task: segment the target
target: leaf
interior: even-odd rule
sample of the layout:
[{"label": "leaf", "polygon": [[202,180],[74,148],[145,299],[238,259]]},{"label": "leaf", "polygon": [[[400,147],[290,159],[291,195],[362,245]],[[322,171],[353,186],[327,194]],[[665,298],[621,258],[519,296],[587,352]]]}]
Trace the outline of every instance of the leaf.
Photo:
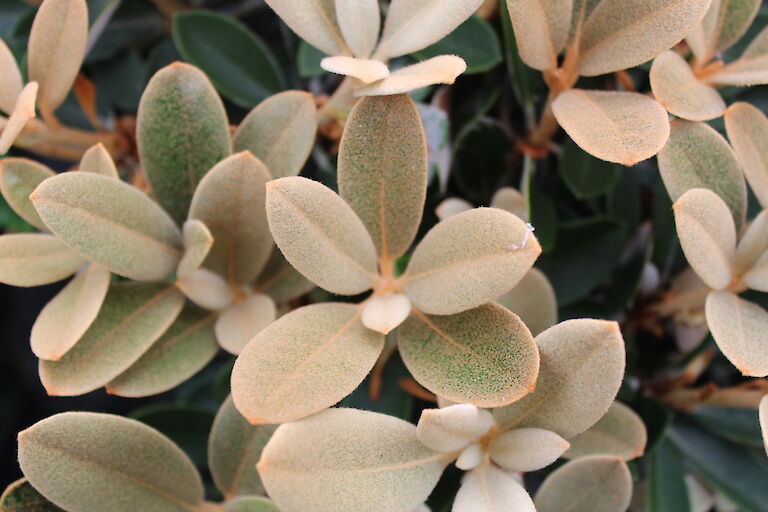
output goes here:
[{"label": "leaf", "polygon": [[563,322],[549,329],[536,337],[541,359],[540,369],[535,391],[515,403],[493,411],[497,424],[504,429],[524,428],[529,427],[550,430],[568,439],[590,428],[607,412],[619,389],[624,374],[625,358],[624,343],[618,326],[615,322],[582,319]]},{"label": "leaf", "polygon": [[449,459],[446,455],[429,450],[416,438],[416,428],[411,424],[399,419],[375,413],[350,409],[331,409],[300,421],[281,425],[267,445],[257,467],[268,493],[282,512],[325,512],[331,510],[339,512],[368,512],[411,511],[424,502],[436,484]]},{"label": "leaf", "polygon": [[277,318],[276,305],[270,296],[262,294],[254,294],[226,308],[220,315],[215,326],[216,338],[220,346],[229,352],[236,355],[242,352],[247,343]]},{"label": "leaf", "polygon": [[723,53],[736,43],[744,35],[756,16],[761,4],[760,0],[714,0],[702,20],[686,37],[686,41],[695,55],[698,61],[704,64],[708,63],[715,55]]},{"label": "leaf", "polygon": [[762,435],[766,452],[768,455],[768,395],[761,400],[759,407],[759,418]]},{"label": "leaf", "polygon": [[529,330],[517,316],[497,304],[490,303],[462,313],[448,316],[431,316],[415,311],[398,330],[398,346],[404,362],[415,379],[422,385],[439,396],[457,403],[470,403],[479,407],[496,407],[508,404],[531,392],[536,381],[539,359],[535,344]]},{"label": "leaf", "polygon": [[35,104],[38,91],[38,86],[37,82],[30,82],[23,89],[16,102],[14,109],[6,123],[0,136],[0,154],[6,154],[28,122],[35,117]]},{"label": "leaf", "polygon": [[370,56],[377,45],[381,22],[380,15],[380,8],[378,0],[336,0],[336,10],[339,27],[344,39],[356,57],[365,59]]},{"label": "leaf", "polygon": [[532,1],[518,0],[507,0],[506,4],[509,11],[520,56],[525,63],[529,66],[542,71],[556,68],[558,55],[565,47],[568,38],[573,8],[571,0],[536,0]]},{"label": "leaf", "polygon": [[100,143],[88,149],[83,156],[80,163],[80,171],[93,173],[119,179],[119,175],[114,162],[110,154],[102,143]]},{"label": "leaf", "polygon": [[678,234],[682,248],[690,265],[707,285],[717,290],[726,289],[734,276],[736,241],[736,229],[727,206],[719,196],[710,190],[701,188],[687,190],[673,206]]},{"label": "leaf", "polygon": [[310,154],[315,141],[317,129],[317,113],[313,96],[303,91],[286,91],[266,99],[248,114],[234,133],[233,142],[235,151],[239,152],[248,150],[266,165],[268,170],[273,178],[278,178],[298,175]]},{"label": "leaf", "polygon": [[711,190],[723,199],[730,209],[735,220],[738,231],[743,223],[746,215],[747,201],[746,185],[736,155],[722,136],[707,124],[676,120],[671,123],[671,133],[668,143],[658,155],[659,169],[665,186],[672,200],[676,201],[688,190],[694,188],[706,188]]},{"label": "leaf", "polygon": [[607,413],[589,429],[570,439],[571,447],[564,455],[565,458],[573,459],[590,455],[611,455],[628,461],[642,456],[645,451],[648,436],[645,425],[640,417],[630,408],[620,402],[616,401],[610,407]]},{"label": "leaf", "polygon": [[153,345],[130,367],[107,384],[107,393],[125,397],[140,397],[158,394],[173,388],[190,378],[205,367],[218,352],[219,347],[216,341],[213,328],[216,318],[216,314],[201,309],[188,303],[173,323]]},{"label": "leaf", "polygon": [[55,175],[54,171],[42,164],[26,158],[5,158],[0,161],[0,190],[5,200],[18,215],[34,226],[42,230],[47,230],[46,227],[29,198],[29,196],[40,183],[46,179]]},{"label": "leaf", "polygon": [[413,54],[418,60],[424,60],[441,55],[456,55],[462,58],[467,64],[466,74],[477,74],[489,71],[503,60],[501,45],[494,29],[490,23],[477,15],[472,15],[452,32],[439,41]]},{"label": "leaf", "polygon": [[705,314],[709,329],[723,354],[746,376],[763,377],[768,376],[768,321],[768,313],[761,307],[748,301],[744,300],[729,292],[712,291],[707,297]]},{"label": "leaf", "polygon": [[177,62],[158,71],[151,79],[141,98],[138,112],[136,133],[139,157],[154,195],[166,211],[179,223],[186,219],[189,206],[196,186],[208,170],[231,153],[231,145],[228,121],[222,102],[207,77],[195,67]]},{"label": "leaf", "polygon": [[33,193],[30,198],[44,222],[52,232],[85,258],[104,267],[117,274],[137,280],[161,280],[175,271],[180,258],[181,236],[172,219],[155,203],[139,190],[118,180],[90,173],[65,173],[45,180]]},{"label": "leaf", "polygon": [[444,220],[464,212],[472,210],[475,207],[470,203],[462,198],[449,197],[440,203],[435,210],[435,214],[440,221]]},{"label": "leaf", "polygon": [[79,269],[86,262],[80,256],[75,253],[60,240],[53,236],[45,234],[12,234],[0,236],[0,282],[14,286],[27,287],[39,286],[56,282],[67,278]]},{"label": "leaf", "polygon": [[554,432],[536,428],[523,428],[505,432],[492,439],[488,446],[488,452],[494,462],[504,469],[513,472],[529,472],[538,470],[553,464],[569,448],[569,443]]},{"label": "leaf", "polygon": [[558,312],[557,301],[553,287],[545,275],[539,269],[531,268],[514,288],[497,299],[497,302],[520,317],[534,336],[535,336],[557,323]]},{"label": "leaf", "polygon": [[194,219],[190,219],[185,222],[183,228],[184,253],[177,269],[177,276],[182,277],[200,268],[208,255],[214,242],[213,236],[207,226],[201,221]]},{"label": "leaf", "polygon": [[651,85],[655,98],[664,108],[677,117],[693,121],[708,121],[722,116],[727,106],[719,93],[712,87],[699,81],[684,58],[674,51],[667,51],[658,56],[653,63],[650,74]]},{"label": "leaf", "polygon": [[274,240],[291,265],[313,282],[331,292],[343,295],[355,295],[371,288],[377,271],[374,245],[362,222],[348,205],[337,195],[323,185],[305,178],[289,177],[272,181],[267,184],[267,215]]},{"label": "leaf", "polygon": [[768,207],[768,146],[768,119],[760,110],[745,102],[738,102],[730,106],[725,113],[725,123],[728,136],[749,185],[763,208]]},{"label": "leaf", "polygon": [[506,512],[535,512],[536,508],[527,492],[512,474],[501,470],[489,464],[483,464],[467,474],[462,481],[457,494],[451,512],[472,512],[485,511]]},{"label": "leaf", "polygon": [[69,92],[80,69],[85,53],[88,30],[88,8],[85,0],[45,0],[36,14],[30,33],[28,56],[29,80],[38,83],[40,87],[39,98],[42,109],[52,112],[62,104]]},{"label": "leaf", "polygon": [[227,503],[225,508],[225,512],[280,512],[276,505],[271,501],[265,498],[254,496],[244,496]]},{"label": "leaf", "polygon": [[183,275],[178,278],[175,284],[187,297],[198,305],[209,310],[223,310],[232,304],[235,299],[235,293],[225,280],[215,273],[207,269],[200,268]]},{"label": "leaf", "polygon": [[297,420],[333,405],[352,392],[371,370],[384,346],[384,336],[365,328],[360,322],[360,308],[355,305],[336,303],[325,303],[303,307],[285,315],[265,329],[247,345],[236,361],[232,376],[232,396],[240,412],[253,424],[274,424]]},{"label": "leaf", "polygon": [[415,103],[406,95],[363,98],[355,105],[346,123],[339,152],[338,174],[339,194],[351,207],[363,222],[371,236],[384,266],[389,265],[408,250],[416,236],[421,220],[426,196],[428,164],[426,138]]},{"label": "leaf", "polygon": [[470,17],[482,5],[482,0],[393,0],[389,8],[380,44],[375,53],[378,57],[389,59],[419,51],[439,41],[452,32],[462,23]]},{"label": "leaf", "polygon": [[30,344],[33,352],[39,359],[58,360],[79,341],[98,315],[110,284],[111,276],[105,268],[92,263],[78,273],[72,281],[43,308],[32,327]]},{"label": "leaf", "polygon": [[133,283],[114,284],[108,292],[98,316],[76,345],[56,362],[41,360],[39,366],[40,380],[50,396],[73,396],[87,393],[107,384],[134,364],[161,336],[175,320],[183,306],[183,297],[174,287],[163,284]]},{"label": "leaf", "polygon": [[370,84],[388,77],[390,74],[389,68],[382,62],[378,60],[356,58],[345,56],[325,57],[321,62],[322,69],[332,73],[343,75],[358,79],[365,84]]},{"label": "leaf", "polygon": [[386,294],[372,297],[365,302],[361,317],[361,321],[366,327],[382,334],[388,334],[406,320],[412,309],[410,300],[404,294]]},{"label": "leaf", "polygon": [[632,495],[632,477],[629,469],[624,461],[614,457],[598,455],[576,459],[562,466],[549,475],[537,492],[534,502],[538,512],[559,512],[566,510],[573,512],[624,512],[628,508]]},{"label": "leaf", "polygon": [[513,214],[525,221],[528,215],[527,210],[527,201],[521,192],[511,187],[502,187],[494,193],[491,203],[491,207],[503,209]]},{"label": "leaf", "polygon": [[668,116],[664,108],[652,99],[637,93],[602,91],[589,91],[574,89],[560,94],[551,106],[557,120],[576,144],[595,157],[627,166],[632,166],[657,154],[665,145],[669,136],[669,125]]},{"label": "leaf", "polygon": [[491,301],[514,287],[531,267],[541,251],[539,244],[523,221],[506,211],[490,208],[479,208],[452,217],[440,223],[427,233],[416,248],[402,279],[405,292],[417,309],[429,314],[449,315],[468,310]]},{"label": "leaf", "polygon": [[634,67],[652,59],[681,41],[686,35],[703,17],[710,4],[710,0],[627,0],[622,2],[612,1],[601,1],[594,9],[585,23],[581,35],[579,49],[579,73],[584,76],[595,76]]},{"label": "leaf", "polygon": [[64,512],[60,508],[53,504],[32,487],[26,479],[22,478],[14,482],[7,487],[0,497],[0,509],[4,512]]},{"label": "leaf", "polygon": [[203,487],[200,477],[192,463],[178,447],[155,430],[136,421],[112,415],[82,412],[70,412],[56,415],[41,421],[19,434],[19,463],[26,477],[45,497],[71,512],[82,512],[98,510],[122,511],[133,510],[180,512],[191,510],[203,501]]},{"label": "leaf", "polygon": [[305,0],[266,0],[266,2],[289,27],[308,43],[329,55],[337,55],[348,54],[349,50],[341,34],[340,26],[338,26],[335,0],[313,0],[309,2]]},{"label": "leaf", "polygon": [[0,70],[2,70],[2,76],[0,76],[0,108],[5,114],[10,115],[23,88],[23,83],[22,76],[15,58],[12,52],[4,41],[0,38]]},{"label": "leaf", "polygon": [[238,496],[264,493],[264,488],[256,469],[256,465],[267,442],[277,427],[269,425],[253,426],[239,413],[230,396],[219,409],[211,431],[208,443],[208,456],[211,473],[217,487],[228,501]]},{"label": "leaf", "polygon": [[760,258],[768,249],[768,210],[763,210],[751,222],[743,233],[737,245],[735,261],[736,265],[736,271],[740,273],[753,267]]},{"label": "leaf", "polygon": [[621,170],[617,165],[593,157],[588,153],[582,150],[572,141],[567,141],[564,145],[561,155],[560,164],[560,173],[565,183],[577,199],[590,199],[599,197],[613,190],[618,183]]},{"label": "leaf", "polygon": [[315,285],[296,270],[286,261],[279,249],[275,248],[270,259],[254,285],[254,293],[265,293],[272,297],[276,304],[280,305],[300,297],[315,288]]},{"label": "leaf", "polygon": [[208,11],[180,12],[174,16],[172,33],[175,46],[184,59],[204,71],[222,95],[243,107],[250,107],[285,88],[285,80],[281,69],[276,58],[268,46],[246,26],[232,17]]},{"label": "leaf", "polygon": [[417,436],[419,440],[431,449],[441,452],[452,452],[463,449],[473,442],[477,441],[491,430],[494,425],[493,415],[488,411],[468,404],[456,404],[438,409],[426,409],[422,411],[417,427]]},{"label": "leaf", "polygon": [[763,447],[763,442],[759,422],[759,412],[753,408],[727,407],[720,407],[705,405],[700,405],[690,412],[690,417],[702,428],[721,438],[745,445],[756,447]]},{"label": "leaf", "polygon": [[683,510],[691,510],[691,501],[684,477],[685,473],[681,461],[679,452],[669,440],[665,439],[648,455],[648,466],[649,470],[648,483],[646,489],[646,500],[648,512],[677,512]]},{"label": "leaf", "polygon": [[458,76],[466,70],[466,63],[459,57],[451,55],[445,55],[436,57],[392,71],[387,78],[358,89],[354,92],[354,97],[368,96],[395,95],[413,91],[430,85],[443,84],[453,84]]},{"label": "leaf", "polygon": [[768,83],[768,28],[765,28],[758,34],[739,59],[727,65],[709,77],[708,82],[717,86],[725,86],[729,85],[744,86]]},{"label": "leaf", "polygon": [[297,57],[297,65],[300,78],[314,78],[324,76],[326,72],[320,65],[321,60],[328,55],[309,44],[304,40],[300,40],[298,44]]}]

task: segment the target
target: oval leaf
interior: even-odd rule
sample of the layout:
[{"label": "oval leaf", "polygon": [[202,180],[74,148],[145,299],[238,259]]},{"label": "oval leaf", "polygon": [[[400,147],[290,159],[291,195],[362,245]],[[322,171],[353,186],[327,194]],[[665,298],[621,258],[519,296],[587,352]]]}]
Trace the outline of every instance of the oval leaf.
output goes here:
[{"label": "oval leaf", "polygon": [[10,115],[23,88],[23,82],[20,70],[15,58],[5,41],[0,40],[0,70],[2,70],[2,76],[0,76],[0,108],[6,115]]},{"label": "oval leaf", "polygon": [[7,158],[0,161],[0,190],[4,198],[14,211],[25,220],[34,226],[45,231],[46,227],[29,198],[30,194],[47,178],[55,176],[55,172],[43,164],[24,158]]},{"label": "oval leaf", "polygon": [[309,3],[304,0],[266,0],[267,3],[289,27],[308,43],[329,55],[338,55],[350,53],[338,26],[335,0],[313,0]]},{"label": "oval leaf", "polygon": [[235,294],[232,288],[228,285],[226,281],[217,274],[207,269],[201,268],[185,274],[177,279],[176,286],[191,300],[203,308],[210,310],[222,310],[228,307],[235,300]]},{"label": "oval leaf", "polygon": [[364,87],[357,89],[353,95],[357,97],[364,96],[395,95],[410,92],[430,85],[443,84],[453,84],[458,76],[468,69],[466,63],[462,58],[451,55],[442,55],[402,68],[390,73],[389,77]]},{"label": "oval leaf", "polygon": [[0,498],[0,509],[4,512],[64,512],[63,510],[52,503],[35,489],[31,485],[25,477],[11,484],[7,487]]},{"label": "oval leaf", "polygon": [[386,335],[396,328],[407,318],[410,313],[412,308],[411,303],[407,296],[400,294],[384,294],[369,298],[364,304],[361,319],[362,323],[368,328]]},{"label": "oval leaf", "polygon": [[761,377],[768,377],[768,312],[759,306],[740,298],[729,292],[711,292],[707,298],[705,311],[707,323],[714,338],[723,354],[746,376]]},{"label": "oval leaf", "polygon": [[763,208],[768,208],[768,118],[758,109],[746,102],[738,102],[730,106],[725,114],[725,121],[728,137],[738,158],[747,181],[759,202]]},{"label": "oval leaf", "polygon": [[56,282],[68,277],[78,270],[86,261],[55,236],[44,234],[11,234],[0,236],[0,282],[14,286],[27,287],[38,286]]},{"label": "oval leaf", "polygon": [[24,88],[18,98],[13,111],[4,126],[0,138],[0,154],[6,154],[26,125],[28,121],[34,118],[36,114],[35,107],[38,89],[38,82],[30,82]]},{"label": "oval leaf", "polygon": [[666,109],[675,116],[692,121],[706,121],[722,116],[726,106],[724,101],[718,92],[710,86],[699,81],[684,58],[674,51],[667,51],[656,58],[651,68],[650,77],[651,85],[656,100]]},{"label": "oval leaf", "polygon": [[276,306],[272,298],[264,294],[255,294],[248,297],[243,300],[232,305],[223,311],[218,318],[215,326],[216,338],[221,347],[231,353],[236,355],[240,353],[249,341],[276,319],[277,315]]},{"label": "oval leaf", "polygon": [[493,461],[506,470],[514,472],[529,472],[538,470],[553,464],[569,447],[569,443],[564,439],[555,433],[550,431],[536,428],[522,428],[505,432],[492,439],[488,446],[488,451]]},{"label": "oval leaf", "polygon": [[624,460],[631,460],[644,455],[647,439],[647,433],[645,425],[640,417],[630,408],[619,402],[614,402],[604,416],[591,428],[569,440],[571,445],[569,450],[563,455],[565,458],[574,459],[590,455],[610,455],[618,457]]},{"label": "oval leaf", "polygon": [[119,179],[119,175],[113,159],[103,144],[99,143],[86,151],[81,160],[79,170],[85,172],[100,174],[109,177]]},{"label": "oval leaf", "polygon": [[543,71],[557,67],[557,57],[566,45],[570,28],[573,9],[573,0],[507,0],[507,5],[512,23],[519,53],[522,60],[529,66]]},{"label": "oval leaf", "polygon": [[476,512],[483,511],[506,512],[537,512],[534,504],[527,492],[511,473],[501,470],[489,464],[484,464],[469,472],[463,479],[452,508],[452,512]]},{"label": "oval leaf", "polygon": [[315,284],[308,280],[286,261],[279,249],[275,248],[272,256],[254,285],[254,293],[265,293],[272,297],[276,304],[280,305],[292,300],[300,297],[315,288]]},{"label": "oval leaf", "polygon": [[497,302],[520,317],[534,336],[535,336],[557,323],[558,311],[557,301],[554,289],[544,273],[535,268],[531,268],[514,288],[497,299]]},{"label": "oval leaf", "polygon": [[455,404],[439,409],[427,409],[422,411],[417,427],[417,436],[421,442],[433,450],[443,452],[450,452],[462,450],[488,433],[494,425],[493,415],[488,411],[469,404]]},{"label": "oval leaf", "polygon": [[370,56],[377,44],[380,28],[380,8],[378,0],[336,0],[336,10],[341,33],[355,56],[364,60]]},{"label": "oval leaf", "polygon": [[727,65],[717,72],[708,77],[708,82],[717,86],[725,86],[729,85],[740,86],[745,86],[768,83],[768,26],[758,34],[739,59]]},{"label": "oval leaf", "polygon": [[686,40],[699,62],[706,64],[716,55],[725,51],[735,44],[745,33],[755,18],[762,2],[758,0],[713,0],[707,13],[701,22],[686,36]]}]

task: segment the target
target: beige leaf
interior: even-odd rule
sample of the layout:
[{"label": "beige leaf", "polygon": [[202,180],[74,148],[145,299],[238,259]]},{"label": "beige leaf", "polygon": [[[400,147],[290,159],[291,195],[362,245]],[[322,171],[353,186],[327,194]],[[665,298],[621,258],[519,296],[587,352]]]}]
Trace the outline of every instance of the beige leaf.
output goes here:
[{"label": "beige leaf", "polygon": [[505,432],[493,439],[488,446],[489,453],[494,462],[504,469],[514,472],[527,472],[536,471],[550,465],[563,455],[570,445],[567,441],[554,432],[538,428],[522,428]]},{"label": "beige leaf", "polygon": [[433,450],[441,452],[452,452],[463,449],[483,436],[494,426],[494,420],[492,415],[489,411],[467,404],[458,404],[439,409],[426,409],[422,411],[417,427],[417,435],[420,441]]},{"label": "beige leaf", "polygon": [[286,261],[279,249],[275,248],[271,257],[261,274],[254,285],[254,292],[265,293],[272,297],[276,304],[280,305],[302,296],[315,288],[315,284],[308,280]]},{"label": "beige leaf", "polygon": [[345,56],[336,56],[334,57],[326,57],[321,62],[321,67],[325,70],[336,74],[348,76],[355,78],[366,84],[370,84],[388,77],[390,74],[389,68],[382,62],[378,60],[357,58]]},{"label": "beige leaf", "polygon": [[240,124],[233,137],[234,151],[249,151],[266,165],[271,177],[276,178],[298,175],[310,154],[315,141],[318,123],[314,97],[305,91],[287,91],[269,97],[252,110]]},{"label": "beige leaf", "polygon": [[350,52],[342,36],[337,20],[337,14],[334,0],[266,0],[266,2],[291,29],[307,42],[329,55],[349,54]]},{"label": "beige leaf", "polygon": [[397,418],[371,412],[349,409],[331,409],[300,421],[281,425],[266,446],[257,467],[269,495],[283,512],[384,512],[413,510],[424,502],[436,484],[449,459],[445,454],[432,452],[417,439],[415,426]]},{"label": "beige leaf", "polygon": [[102,265],[114,273],[137,280],[153,281],[162,279],[175,271],[180,258],[181,234],[170,216],[143,193],[128,184],[105,176],[89,173],[65,173],[45,180],[31,195],[32,202],[48,228],[77,252],[91,261]]},{"label": "beige leaf", "polygon": [[13,54],[5,42],[0,38],[0,108],[5,114],[10,115],[23,88],[23,82],[20,70]]},{"label": "beige leaf", "polygon": [[46,166],[32,160],[24,158],[5,158],[0,161],[0,190],[4,198],[11,208],[25,220],[34,226],[45,231],[46,227],[29,198],[30,194],[46,179],[57,174]]},{"label": "beige leaf", "polygon": [[719,291],[725,288],[731,283],[735,263],[736,231],[730,211],[725,203],[717,194],[707,189],[695,188],[686,192],[673,206],[678,235],[683,250],[690,265],[707,285]]},{"label": "beige leaf", "polygon": [[631,460],[644,455],[647,439],[647,433],[645,425],[640,417],[630,408],[620,402],[616,401],[611,406],[606,414],[593,427],[570,439],[571,447],[563,456],[570,459],[574,459],[591,455],[610,455],[618,457],[624,460]]},{"label": "beige leaf", "polygon": [[39,359],[58,360],[79,341],[98,315],[109,287],[111,277],[109,272],[99,265],[91,264],[78,273],[68,285],[42,309],[31,330],[31,349]]},{"label": "beige leaf", "polygon": [[540,350],[541,364],[535,392],[506,407],[494,410],[497,424],[504,429],[532,427],[550,430],[568,439],[586,430],[598,421],[609,408],[619,389],[624,375],[625,359],[624,341],[618,326],[615,322],[596,320],[580,319],[563,322],[545,331],[535,338]]},{"label": "beige leaf", "polygon": [[100,143],[90,148],[84,155],[80,163],[80,171],[93,173],[119,179],[119,175],[114,162],[110,154],[102,143]]},{"label": "beige leaf", "polygon": [[10,148],[29,120],[35,118],[35,106],[38,90],[38,82],[30,82],[24,87],[17,100],[13,110],[0,136],[0,154],[6,153]]},{"label": "beige leaf", "polygon": [[225,512],[280,512],[276,505],[270,500],[266,498],[258,496],[241,496],[225,503]]},{"label": "beige leaf", "polygon": [[481,6],[483,0],[393,0],[389,8],[381,42],[375,55],[383,59],[389,59],[415,52],[437,42],[452,32]]},{"label": "beige leaf", "polygon": [[747,86],[768,83],[768,26],[758,34],[739,59],[727,65],[707,78],[708,82],[717,86]]},{"label": "beige leaf", "polygon": [[83,412],[68,412],[50,417],[37,423],[19,434],[19,462],[22,470],[33,486],[47,498],[69,511],[106,511],[121,512],[134,511],[181,512],[195,510],[202,503],[204,490],[200,477],[194,465],[179,447],[155,430],[135,420],[112,415]]},{"label": "beige leaf", "polygon": [[762,291],[768,291],[768,253],[763,253],[752,266],[743,276],[743,283],[753,290]]},{"label": "beige leaf", "polygon": [[707,323],[711,333],[723,354],[746,376],[757,377],[768,377],[768,314],[764,309],[757,305],[742,299],[729,292],[715,292],[710,293],[707,298],[705,311]]},{"label": "beige leaf", "polygon": [[377,271],[374,245],[362,222],[348,205],[335,193],[321,184],[302,177],[289,177],[272,181],[267,184],[267,214],[272,235],[281,251],[293,266],[313,282],[331,292],[343,295],[355,295],[371,288]]},{"label": "beige leaf", "polygon": [[533,502],[524,487],[509,473],[489,464],[482,464],[467,474],[462,481],[452,508],[452,512],[484,512],[488,511],[501,512],[536,512]]},{"label": "beige leaf", "polygon": [[21,287],[33,287],[53,283],[69,277],[85,263],[84,259],[74,252],[58,238],[45,234],[10,234],[0,236],[0,282]]},{"label": "beige leaf", "polygon": [[535,384],[539,363],[537,349],[529,330],[517,316],[497,304],[490,303],[459,314],[444,316],[430,316],[416,311],[398,328],[398,346],[405,365],[419,383],[437,395],[458,403],[468,403],[481,407],[496,407],[508,404],[531,392]]},{"label": "beige leaf", "polygon": [[556,68],[558,56],[565,46],[568,38],[573,8],[573,0],[507,0],[507,5],[521,59],[529,66],[543,71]]},{"label": "beige leaf", "polygon": [[381,21],[380,8],[378,0],[336,0],[336,11],[341,33],[355,56],[362,59],[368,58],[372,53],[378,41]]},{"label": "beige leaf", "polygon": [[56,362],[41,360],[39,366],[40,380],[50,396],[73,396],[87,393],[107,384],[130,367],[153,345],[175,320],[184,305],[184,297],[172,286],[159,283],[120,283],[111,286],[97,318],[75,346]]},{"label": "beige leaf", "polygon": [[373,240],[383,266],[389,265],[409,249],[417,233],[422,216],[426,196],[428,165],[427,145],[421,119],[413,100],[405,94],[392,96],[363,98],[354,107],[346,123],[339,150],[338,171],[339,194],[362,220]]},{"label": "beige leaf", "polygon": [[436,208],[435,213],[439,220],[445,220],[448,218],[470,210],[474,208],[474,206],[466,200],[458,198],[447,198],[440,203]]},{"label": "beige leaf", "polygon": [[541,251],[539,243],[524,222],[509,212],[492,208],[479,208],[452,217],[440,223],[428,232],[416,248],[403,277],[404,289],[416,308],[430,314],[445,315],[458,313],[491,301],[513,288],[531,267]]},{"label": "beige leaf", "polygon": [[762,434],[764,441],[766,452],[768,455],[768,394],[761,399],[759,407],[759,415],[760,423]]},{"label": "beige leaf", "polygon": [[739,241],[737,246],[735,260],[735,267],[736,273],[740,274],[752,267],[756,262],[768,249],[768,210],[762,210],[749,225]]},{"label": "beige leaf", "polygon": [[694,121],[706,121],[722,116],[726,106],[724,101],[718,92],[710,86],[699,81],[684,58],[674,51],[667,51],[656,58],[651,68],[650,79],[655,99],[672,114],[681,118]]},{"label": "beige leaf", "polygon": [[754,19],[762,2],[758,0],[713,0],[706,14],[700,23],[686,36],[686,40],[699,62],[706,64],[716,55],[726,51],[744,35]]},{"label": "beige leaf", "polygon": [[502,187],[496,191],[492,199],[491,206],[495,208],[506,210],[524,220],[528,220],[528,211],[527,202],[524,196],[518,190],[511,187]]},{"label": "beige leaf", "polygon": [[213,236],[208,228],[201,220],[191,219],[185,222],[183,228],[183,234],[184,254],[178,265],[177,274],[180,278],[195,270],[199,269],[207,257],[214,242]]},{"label": "beige leaf", "polygon": [[648,97],[637,93],[604,91],[588,91],[575,89],[560,94],[551,106],[558,121],[572,139],[583,149],[597,158],[630,166],[656,155],[666,145],[670,129],[667,112],[660,104]]},{"label": "beige leaf", "polygon": [[632,477],[629,469],[623,460],[609,456],[596,455],[577,459],[566,464],[550,474],[538,491],[534,501],[537,512],[562,512],[566,509],[570,512],[625,512],[629,506],[632,495]]},{"label": "beige leaf", "polygon": [[375,363],[384,346],[384,336],[366,328],[360,322],[360,309],[357,305],[336,303],[323,303],[300,308],[282,317],[264,330],[247,345],[236,361],[232,375],[232,395],[238,409],[252,424],[274,424],[297,420],[333,405],[353,391],[363,380]]},{"label": "beige leaf", "polygon": [[486,455],[482,446],[478,443],[472,443],[463,450],[455,462],[457,468],[467,471],[474,469],[486,460]]},{"label": "beige leaf", "polygon": [[183,275],[178,278],[175,285],[191,300],[203,308],[210,310],[222,310],[228,307],[234,301],[235,297],[234,293],[226,281],[217,274],[204,268],[200,268]]},{"label": "beige leaf", "polygon": [[242,152],[224,159],[210,170],[199,183],[192,200],[188,218],[201,220],[209,229],[215,241],[205,261],[205,266],[225,278],[228,283],[235,284],[249,283],[257,277],[271,254],[273,244],[266,216],[266,183],[271,180],[269,173],[263,164],[249,152]]},{"label": "beige leaf", "polygon": [[363,307],[361,318],[361,322],[368,328],[383,334],[388,334],[402,323],[407,318],[411,311],[411,303],[407,296],[400,294],[387,294],[372,297],[368,299]]},{"label": "beige leaf", "polygon": [[681,41],[686,35],[702,18],[708,9],[711,0],[631,0],[617,1],[601,1],[594,9],[584,25],[579,45],[579,73],[584,76],[595,76],[634,67],[652,59]]},{"label": "beige leaf", "polygon": [[392,71],[388,77],[372,84],[358,89],[354,92],[354,97],[369,96],[380,96],[400,94],[410,92],[430,85],[441,84],[453,84],[458,76],[466,71],[466,63],[462,58],[452,55],[442,55],[408,66]]},{"label": "beige leaf", "polygon": [[251,295],[245,299],[230,306],[223,311],[216,322],[215,330],[217,339],[222,348],[233,354],[238,355],[248,343],[253,338],[277,318],[277,312],[275,304],[270,296],[262,294]]},{"label": "beige leaf", "polygon": [[730,106],[725,113],[725,121],[728,137],[732,145],[748,183],[763,208],[768,208],[768,118],[758,109],[746,102],[738,102]]},{"label": "beige leaf", "polygon": [[71,88],[80,69],[85,53],[88,34],[88,8],[85,0],[45,0],[36,14],[30,33],[28,55],[29,79],[40,84],[40,106],[51,112],[58,108],[65,99]]},{"label": "beige leaf", "polygon": [[497,302],[519,316],[535,336],[557,323],[558,307],[554,289],[544,273],[533,267],[525,275],[517,285],[511,290],[497,299]]}]

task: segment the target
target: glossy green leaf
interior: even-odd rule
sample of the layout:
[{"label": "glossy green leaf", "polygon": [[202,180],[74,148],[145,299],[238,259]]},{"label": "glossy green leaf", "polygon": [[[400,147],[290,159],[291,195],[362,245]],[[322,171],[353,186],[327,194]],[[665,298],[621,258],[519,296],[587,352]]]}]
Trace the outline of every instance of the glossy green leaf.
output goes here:
[{"label": "glossy green leaf", "polygon": [[502,61],[501,46],[498,37],[490,24],[479,16],[473,15],[442,40],[415,53],[414,56],[422,60],[428,59],[440,55],[457,55],[465,60],[467,64],[466,74],[475,74],[487,72]]},{"label": "glossy green leaf", "polygon": [[755,447],[763,447],[763,440],[759,423],[759,413],[753,408],[720,407],[703,405],[696,408],[690,413],[690,417],[703,429],[725,439],[742,444]]},{"label": "glossy green leaf", "polygon": [[38,286],[59,281],[68,277],[78,270],[85,263],[84,259],[74,252],[58,238],[45,234],[11,234],[0,236],[0,282],[14,286],[27,287]]},{"label": "glossy green leaf", "polygon": [[7,158],[0,161],[0,191],[6,201],[17,214],[34,226],[45,231],[46,227],[29,198],[30,194],[46,179],[55,175],[51,169],[40,163],[24,158]]},{"label": "glossy green leaf", "polygon": [[0,497],[0,509],[4,512],[64,512],[63,510],[52,503],[29,484],[25,477],[14,482],[7,487]]},{"label": "glossy green leaf", "polygon": [[674,512],[691,510],[691,501],[684,477],[684,470],[679,452],[669,440],[665,439],[649,454],[648,461],[649,474],[646,489],[647,512]]},{"label": "glossy green leaf", "polygon": [[297,65],[300,78],[313,78],[322,76],[327,73],[320,65],[321,60],[328,55],[301,39],[299,42],[297,54]]},{"label": "glossy green leaf", "polygon": [[567,141],[564,145],[560,161],[560,173],[565,183],[577,199],[590,199],[601,196],[613,190],[618,182],[621,170],[618,165],[596,158],[584,151],[571,141]]}]

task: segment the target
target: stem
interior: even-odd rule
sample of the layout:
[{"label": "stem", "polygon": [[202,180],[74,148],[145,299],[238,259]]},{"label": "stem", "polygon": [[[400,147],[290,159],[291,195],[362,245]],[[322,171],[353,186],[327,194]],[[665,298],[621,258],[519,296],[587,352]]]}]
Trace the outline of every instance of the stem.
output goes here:
[{"label": "stem", "polygon": [[531,205],[530,195],[532,179],[536,169],[534,159],[529,153],[524,153],[523,171],[521,179],[520,190],[526,200],[527,215],[530,220],[531,217],[530,205]]},{"label": "stem", "polygon": [[320,111],[319,114],[321,124],[333,120],[343,122],[346,120],[352,107],[357,100],[353,95],[354,89],[359,85],[358,80],[351,77],[345,77],[342,82],[333,94],[323,106]]},{"label": "stem", "polygon": [[552,104],[559,94],[556,90],[551,89],[540,120],[536,129],[530,133],[528,140],[530,144],[535,147],[541,147],[547,145],[556,133],[559,128],[559,124],[552,110]]}]

